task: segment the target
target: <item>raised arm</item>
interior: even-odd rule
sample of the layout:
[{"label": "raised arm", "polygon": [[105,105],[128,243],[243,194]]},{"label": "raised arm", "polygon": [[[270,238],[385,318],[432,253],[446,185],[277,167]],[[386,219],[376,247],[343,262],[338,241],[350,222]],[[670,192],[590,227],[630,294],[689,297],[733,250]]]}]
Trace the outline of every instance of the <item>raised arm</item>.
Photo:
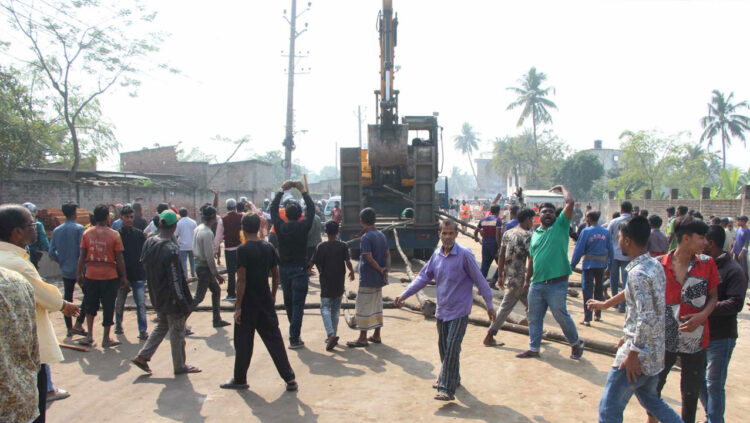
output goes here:
[{"label": "raised arm", "polygon": [[574,202],[572,195],[564,185],[558,185],[550,189],[550,191],[561,191],[564,197],[564,201],[566,204],[563,210],[563,212],[569,221],[570,219],[571,221],[573,212]]},{"label": "raised arm", "polygon": [[269,207],[271,209],[269,210],[271,217],[271,221],[277,232],[278,232],[280,224],[284,223],[279,214],[279,207],[281,199],[283,196],[283,191],[278,191],[274,197]]}]

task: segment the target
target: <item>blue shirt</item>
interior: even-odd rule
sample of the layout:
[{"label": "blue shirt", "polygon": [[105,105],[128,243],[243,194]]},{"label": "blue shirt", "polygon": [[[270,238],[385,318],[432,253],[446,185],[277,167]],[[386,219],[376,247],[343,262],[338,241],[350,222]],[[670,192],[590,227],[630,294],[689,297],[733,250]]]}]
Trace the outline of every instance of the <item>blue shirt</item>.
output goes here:
[{"label": "blue shirt", "polygon": [[119,231],[122,227],[123,223],[121,219],[116,219],[112,224],[111,228],[116,231]]},{"label": "blue shirt", "polygon": [[81,241],[84,231],[84,227],[74,221],[66,221],[54,229],[51,242],[49,248],[49,257],[60,265],[62,276],[67,279],[77,279],[77,266],[79,258]]},{"label": "blue shirt", "polygon": [[423,288],[432,280],[436,280],[437,301],[436,318],[445,321],[449,321],[469,315],[472,308],[473,296],[472,287],[476,285],[484,300],[488,310],[493,311],[492,292],[486,279],[482,274],[472,253],[467,249],[455,243],[450,252],[446,256],[442,247],[438,247],[416,278],[401,295],[402,300],[407,298]]},{"label": "blue shirt", "polygon": [[[582,269],[585,270],[599,268],[610,268],[613,258],[613,246],[609,231],[602,227],[597,225],[583,229],[577,242],[571,260],[571,269],[575,267],[583,257],[583,262]],[[584,258],[587,256],[597,256],[606,258],[598,260]]]},{"label": "blue shirt", "polygon": [[750,228],[739,228],[737,232],[735,243],[732,252],[735,254],[739,255],[741,251],[746,245],[750,244]]},{"label": "blue shirt", "polygon": [[628,222],[631,218],[631,214],[622,214],[621,216],[612,220],[608,225],[608,230],[613,244],[614,254],[614,259],[621,261],[630,261],[630,258],[622,253],[619,246],[619,239],[620,225],[623,221]]},{"label": "blue shirt", "polygon": [[[376,263],[381,267],[385,267],[386,263],[386,253],[388,246],[385,235],[381,232],[375,229],[370,229],[361,238],[360,244],[361,254],[371,254]],[[369,265],[366,259],[361,258],[358,266],[360,287],[367,287],[374,288],[381,287],[386,285],[381,274]]]},{"label": "blue shirt", "polygon": [[519,224],[518,220],[514,218],[505,224],[504,231],[507,231],[515,227]]}]

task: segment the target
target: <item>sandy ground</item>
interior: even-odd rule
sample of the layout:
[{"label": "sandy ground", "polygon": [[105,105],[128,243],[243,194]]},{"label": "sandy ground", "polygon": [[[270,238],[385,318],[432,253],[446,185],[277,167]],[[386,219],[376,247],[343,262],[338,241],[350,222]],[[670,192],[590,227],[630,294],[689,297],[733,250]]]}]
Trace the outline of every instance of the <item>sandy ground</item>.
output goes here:
[{"label": "sandy ground", "polygon": [[[150,363],[155,374],[147,376],[129,362],[144,342],[137,339],[135,312],[125,312],[125,334],[118,337],[124,344],[111,350],[97,347],[86,353],[64,350],[65,362],[51,366],[55,384],[71,392],[71,398],[50,404],[47,414],[49,422],[86,421],[117,422],[226,422],[235,419],[245,422],[326,422],[352,418],[362,421],[443,421],[463,419],[467,421],[541,423],[596,421],[598,404],[613,357],[587,351],[580,361],[569,360],[570,348],[560,343],[544,342],[541,359],[521,360],[513,356],[528,347],[528,336],[501,331],[498,338],[507,345],[488,349],[480,344],[487,328],[469,325],[464,341],[461,358],[462,387],[457,390],[455,403],[434,402],[432,384],[440,370],[434,320],[426,320],[421,314],[403,310],[386,310],[383,343],[360,350],[338,346],[333,352],[325,352],[323,323],[317,310],[307,310],[303,325],[304,349],[287,351],[301,388],[298,393],[287,393],[260,339],[256,335],[256,348],[248,376],[250,390],[237,392],[220,389],[218,385],[232,376],[233,361],[232,327],[212,329],[210,313],[195,312],[188,321],[196,334],[187,338],[188,363],[204,369],[200,374],[173,376],[169,345],[166,339]],[[750,354],[750,318],[745,310],[739,317],[740,336],[728,374],[726,422],[741,422],[750,414],[750,385],[746,383],[750,365],[743,359]],[[578,326],[581,337],[615,342],[620,335],[623,314],[606,310],[603,321],[589,328]],[[679,373],[672,371],[663,395],[669,404],[679,410]],[[403,290],[403,265],[398,264],[384,295],[393,298]],[[643,422],[645,413],[633,397],[625,413],[625,422]],[[582,320],[582,298],[568,298],[568,309],[576,322]],[[342,342],[356,338],[357,332],[348,328],[342,319],[338,327]],[[317,278],[312,278],[308,302],[319,302]],[[53,315],[60,340],[65,337],[62,315]],[[462,236],[458,242],[471,247],[479,258],[479,245]],[[289,327],[284,312],[279,313],[282,333],[286,336]],[[546,323],[551,329],[560,330],[549,314]],[[95,335],[101,345],[101,326],[96,326]],[[475,305],[473,313],[477,316],[487,316]],[[224,320],[231,320],[231,312],[223,312]],[[515,314],[524,312],[520,303]]]}]

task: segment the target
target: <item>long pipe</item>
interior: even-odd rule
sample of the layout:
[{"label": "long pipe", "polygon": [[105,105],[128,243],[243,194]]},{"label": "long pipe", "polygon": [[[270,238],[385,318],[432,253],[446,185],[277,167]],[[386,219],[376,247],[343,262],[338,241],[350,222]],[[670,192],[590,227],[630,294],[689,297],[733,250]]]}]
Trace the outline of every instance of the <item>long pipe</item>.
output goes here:
[{"label": "long pipe", "polygon": [[[420,304],[421,310],[425,317],[430,318],[435,316],[436,308],[436,304],[432,301],[420,290],[415,295]],[[394,226],[393,230],[396,247],[401,257],[405,264],[409,281],[411,282],[415,279],[409,260],[401,248],[397,230]]]},{"label": "long pipe", "polygon": [[472,224],[456,218],[444,212],[438,210],[436,213],[437,214],[441,216],[454,221],[462,225],[467,226],[471,228],[476,230],[477,228],[478,227]]}]

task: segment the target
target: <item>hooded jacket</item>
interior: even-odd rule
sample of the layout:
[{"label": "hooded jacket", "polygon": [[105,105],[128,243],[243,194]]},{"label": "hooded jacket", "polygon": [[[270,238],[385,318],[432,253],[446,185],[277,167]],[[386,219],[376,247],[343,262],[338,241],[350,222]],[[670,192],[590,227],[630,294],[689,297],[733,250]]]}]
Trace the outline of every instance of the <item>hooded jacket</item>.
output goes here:
[{"label": "hooded jacket", "polygon": [[149,291],[149,296],[155,310],[160,313],[184,315],[190,314],[192,307],[192,297],[184,273],[180,259],[179,247],[173,238],[164,239],[158,234],[147,239],[143,247],[141,258],[146,274],[146,278]]}]

